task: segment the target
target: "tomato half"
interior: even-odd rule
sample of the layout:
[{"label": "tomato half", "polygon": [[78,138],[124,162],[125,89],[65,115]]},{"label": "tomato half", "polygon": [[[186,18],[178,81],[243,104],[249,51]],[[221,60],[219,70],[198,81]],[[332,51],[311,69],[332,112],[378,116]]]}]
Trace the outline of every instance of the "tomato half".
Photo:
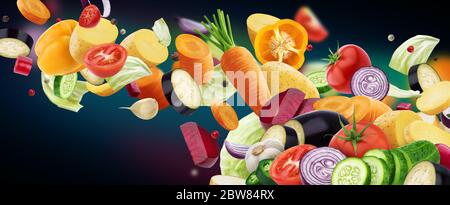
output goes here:
[{"label": "tomato half", "polygon": [[341,93],[347,94],[351,94],[351,80],[355,72],[362,68],[371,66],[371,61],[368,55],[365,50],[358,46],[350,44],[342,47],[335,53],[330,55],[329,58],[330,63],[327,69],[327,80],[329,85],[337,91]]},{"label": "tomato half", "polygon": [[319,43],[323,41],[328,37],[328,33],[327,29],[323,26],[319,19],[315,16],[314,12],[308,7],[304,6],[302,6],[297,12],[294,19],[299,23],[304,26],[308,34],[309,41],[312,42]]},{"label": "tomato half", "polygon": [[300,161],[306,153],[316,148],[315,146],[311,145],[298,145],[287,150],[282,153],[278,156],[276,158],[271,166],[270,171],[270,175],[275,182],[279,185],[302,185],[300,173],[299,166]]},{"label": "tomato half", "polygon": [[87,67],[91,72],[99,77],[104,78],[110,77],[116,74],[121,70],[124,65],[126,61],[127,56],[127,52],[125,48],[119,45],[115,44],[104,44],[92,48],[88,51],[84,58],[84,62]]},{"label": "tomato half", "polygon": [[86,28],[90,28],[94,27],[99,23],[101,16],[100,10],[94,5],[92,4],[84,8],[80,15],[79,21],[79,25],[82,27]]},{"label": "tomato half", "polygon": [[[330,142],[329,147],[331,147],[339,150],[348,157],[357,157],[361,158],[368,151],[374,149],[378,149],[389,150],[390,146],[389,142],[384,132],[380,128],[375,125],[364,123],[356,123],[356,130],[352,131],[353,126],[354,125],[350,124],[345,127],[352,135],[348,137],[342,129],[334,136]],[[355,139],[360,132],[366,127],[368,128],[362,134],[359,139]],[[356,140],[356,154],[352,142],[352,138]],[[344,138],[348,138],[348,140],[342,139]]]}]

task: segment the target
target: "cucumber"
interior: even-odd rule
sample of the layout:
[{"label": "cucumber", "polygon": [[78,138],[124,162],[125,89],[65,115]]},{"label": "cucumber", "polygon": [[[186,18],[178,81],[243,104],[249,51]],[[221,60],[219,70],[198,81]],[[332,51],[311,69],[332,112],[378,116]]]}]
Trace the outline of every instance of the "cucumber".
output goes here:
[{"label": "cucumber", "polygon": [[371,174],[370,167],[362,160],[358,158],[346,158],[338,163],[333,171],[331,181],[331,185],[369,185],[371,180]]},{"label": "cucumber", "polygon": [[396,150],[391,150],[391,153],[393,157],[395,166],[394,178],[391,184],[394,185],[402,185],[405,179],[408,172],[408,168],[406,160],[404,156],[400,151]]},{"label": "cucumber", "polygon": [[363,157],[362,159],[365,163],[369,165],[371,173],[371,180],[370,185],[389,185],[390,183],[390,171],[385,161],[379,158],[371,156],[366,156],[368,157]]},{"label": "cucumber", "polygon": [[77,73],[61,76],[55,76],[54,83],[54,94],[58,97],[64,99],[68,99],[72,94],[74,90],[77,83],[78,76]]},{"label": "cucumber", "polygon": [[412,169],[415,165],[423,161],[428,161],[436,163],[440,163],[440,157],[439,152],[435,145],[428,141],[423,141],[417,141],[415,142],[400,148],[395,149],[404,155],[407,162],[408,168],[408,170]]},{"label": "cucumber", "polygon": [[327,92],[331,90],[331,88],[328,83],[326,77],[326,72],[324,71],[318,71],[307,75],[307,77],[315,86],[318,90],[320,94],[326,93]]},{"label": "cucumber", "polygon": [[256,175],[256,171],[252,173],[251,173],[246,180],[246,183],[244,184],[249,185],[261,185],[261,184],[257,176]]},{"label": "cucumber", "polygon": [[266,159],[268,160],[264,160],[260,161],[256,171],[256,175],[261,185],[276,185],[276,184],[272,179],[269,173],[270,167],[273,161],[272,159]]},{"label": "cucumber", "polygon": [[365,153],[364,157],[368,157],[371,156],[376,157],[383,160],[386,164],[388,168],[389,172],[389,185],[393,181],[395,173],[395,169],[394,160],[392,155],[389,151],[385,150],[377,149],[373,149],[375,150],[371,150]]}]

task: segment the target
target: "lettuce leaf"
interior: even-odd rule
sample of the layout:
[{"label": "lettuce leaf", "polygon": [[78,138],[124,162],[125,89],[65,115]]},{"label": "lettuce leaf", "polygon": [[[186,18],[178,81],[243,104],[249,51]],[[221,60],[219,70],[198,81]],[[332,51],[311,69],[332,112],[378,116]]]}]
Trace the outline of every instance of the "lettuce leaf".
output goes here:
[{"label": "lettuce leaf", "polygon": [[[203,85],[200,87],[202,95],[202,106],[210,106],[215,103],[219,103],[225,101],[236,93],[236,90],[233,85],[228,79],[220,66],[221,65],[219,65],[214,68],[214,72],[212,76],[212,78],[208,83]],[[224,88],[224,82],[226,82],[226,86]]]},{"label": "lettuce leaf", "polygon": [[161,18],[156,21],[155,22],[152,28],[152,30],[153,30],[160,41],[161,44],[167,47],[170,45],[171,41],[171,36],[168,25],[166,23],[163,18]]},{"label": "lettuce leaf", "polygon": [[127,85],[141,78],[152,74],[150,70],[146,64],[141,60],[138,58],[130,56],[128,56],[126,62],[124,66],[119,73],[111,77],[106,79],[106,80],[111,87],[112,89],[116,91],[121,89]]},{"label": "lettuce leaf", "polygon": [[388,96],[398,98],[412,98],[421,96],[420,92],[418,91],[408,90],[404,90],[399,88],[394,85],[390,84],[389,93],[388,91]]},{"label": "lettuce leaf", "polygon": [[[405,75],[408,75],[408,72],[411,67],[418,64],[426,63],[432,52],[435,47],[436,47],[440,40],[436,38],[431,36],[422,35],[418,35],[411,38],[398,47],[394,53],[391,59],[389,66],[393,69]],[[408,47],[413,45],[414,49],[413,53],[408,52]]]}]

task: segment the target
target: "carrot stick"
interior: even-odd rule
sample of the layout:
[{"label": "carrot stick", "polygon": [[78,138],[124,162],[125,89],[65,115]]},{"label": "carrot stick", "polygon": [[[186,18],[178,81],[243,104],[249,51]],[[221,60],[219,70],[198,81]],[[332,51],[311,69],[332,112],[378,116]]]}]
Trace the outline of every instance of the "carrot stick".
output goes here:
[{"label": "carrot stick", "polygon": [[229,131],[237,129],[239,122],[238,116],[237,115],[233,107],[226,103],[222,103],[218,104],[215,104],[211,106],[211,111],[218,124],[222,126],[224,129]]},{"label": "carrot stick", "polygon": [[138,97],[140,99],[151,98],[155,99],[158,103],[159,110],[163,110],[169,106],[169,102],[166,99],[163,90],[161,80],[164,73],[159,69],[156,67],[151,67],[151,69],[152,75],[147,76],[140,79],[136,81],[137,84],[141,92]]}]

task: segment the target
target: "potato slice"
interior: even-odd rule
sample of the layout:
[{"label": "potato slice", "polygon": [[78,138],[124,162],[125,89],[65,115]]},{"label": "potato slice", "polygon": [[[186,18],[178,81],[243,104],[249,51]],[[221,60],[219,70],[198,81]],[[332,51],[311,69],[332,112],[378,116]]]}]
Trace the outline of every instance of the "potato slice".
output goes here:
[{"label": "potato slice", "polygon": [[406,127],[413,122],[421,119],[419,115],[413,112],[408,110],[409,111],[394,111],[386,113],[377,118],[374,123],[377,126],[382,129],[385,134],[386,135],[391,146],[391,148],[395,148],[403,146],[407,144],[405,137],[405,127]]},{"label": "potato slice", "polygon": [[435,144],[444,144],[448,146],[450,146],[450,134],[439,128],[435,126],[424,121],[414,121],[413,123],[409,123],[411,124],[405,128],[405,139],[407,143],[411,143],[416,141],[425,140],[429,141]]},{"label": "potato slice", "polygon": [[70,41],[70,52],[73,58],[80,64],[84,64],[83,60],[85,55],[89,49],[98,45],[110,43],[114,43],[118,36],[118,30],[117,26],[113,25],[109,20],[102,18],[98,24],[93,28],[84,28],[78,25],[77,26],[72,34]]},{"label": "potato slice", "polygon": [[280,19],[276,17],[269,15],[260,13],[256,13],[251,15],[247,18],[247,26],[248,34],[252,44],[253,45],[258,31],[262,29],[263,27],[277,23]]},{"label": "potato slice", "polygon": [[129,56],[133,56],[139,58],[145,62],[149,67],[156,66],[162,63],[167,60],[168,56],[168,48],[160,43],[158,38],[154,32],[148,29],[141,29],[131,34],[122,41],[120,45],[126,48]]},{"label": "potato slice", "polygon": [[416,104],[418,109],[424,113],[430,115],[436,115],[442,112],[447,109],[450,105],[450,81],[442,81],[429,88],[424,91],[421,97],[417,100]]},{"label": "potato slice", "polygon": [[51,43],[47,45],[38,58],[37,64],[41,71],[49,75],[65,75],[77,72],[84,68],[82,64],[80,64],[73,59],[69,51],[70,36],[60,36],[60,37],[53,39]]}]

